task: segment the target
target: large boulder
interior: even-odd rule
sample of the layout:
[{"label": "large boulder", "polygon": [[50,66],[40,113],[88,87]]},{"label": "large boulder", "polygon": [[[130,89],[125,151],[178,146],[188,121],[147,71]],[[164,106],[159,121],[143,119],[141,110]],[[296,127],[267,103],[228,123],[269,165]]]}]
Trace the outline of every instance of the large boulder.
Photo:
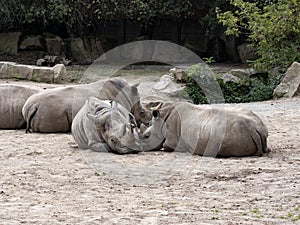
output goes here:
[{"label": "large boulder", "polygon": [[241,79],[248,79],[252,76],[257,75],[255,74],[262,73],[257,71],[252,68],[248,68],[246,69],[232,69],[230,70],[230,74],[231,74]]},{"label": "large boulder", "polygon": [[73,58],[77,63],[82,64],[86,64],[90,62],[92,60],[88,59],[88,57],[85,48],[84,43],[82,38],[69,38],[64,41],[66,41],[67,51],[69,55],[68,56]]},{"label": "large boulder", "polygon": [[66,75],[66,69],[64,65],[62,64],[58,64],[53,67],[40,67],[36,66],[28,65],[17,64],[12,62],[0,62],[0,78],[13,78],[30,80],[39,82],[54,83],[62,83],[66,81],[67,80]]},{"label": "large boulder", "polygon": [[187,72],[186,69],[183,69],[175,67],[173,69],[172,67],[169,71],[170,75],[172,75],[177,82],[185,83],[186,81],[186,76]]},{"label": "large boulder", "polygon": [[282,81],[276,88],[273,93],[274,96],[279,97],[283,96],[284,97],[290,97],[299,96],[300,94],[300,63],[296,62],[294,62],[288,69],[286,72],[284,77]]},{"label": "large boulder", "polygon": [[249,43],[245,43],[243,44],[238,46],[237,49],[240,59],[242,63],[246,63],[251,60],[255,60],[257,57],[255,53],[255,48],[248,44]]},{"label": "large boulder", "polygon": [[64,64],[56,64],[56,65],[52,67],[54,73],[53,74],[53,83],[62,83],[66,82],[67,78],[67,72],[66,68]]},{"label": "large boulder", "polygon": [[179,84],[174,81],[174,78],[171,73],[167,75],[163,75],[160,79],[152,88],[155,94],[156,95],[163,98],[168,99],[178,100],[182,100],[182,98],[188,97],[184,90],[185,86],[184,84]]},{"label": "large boulder", "polygon": [[65,43],[64,43],[63,39],[58,36],[48,33],[43,34],[46,36],[45,39],[47,49],[47,53],[50,55],[59,56],[65,56],[65,51],[66,51],[65,47]]},{"label": "large boulder", "polygon": [[18,45],[21,34],[20,32],[13,32],[9,33],[0,33],[0,54],[17,55],[18,51]]},{"label": "large boulder", "polygon": [[103,54],[103,50],[102,48],[100,39],[98,37],[90,36],[91,37],[77,38],[69,38],[65,40],[66,42],[67,47],[69,55],[68,56],[69,58],[73,58],[78,64],[88,64],[92,63],[92,62]]},{"label": "large boulder", "polygon": [[26,79],[30,80],[32,75],[32,69],[25,66],[24,68],[23,65],[18,65],[17,63],[13,62],[0,62],[0,78],[11,78]]},{"label": "large boulder", "polygon": [[222,78],[224,83],[230,83],[228,82],[233,83],[239,83],[241,80],[242,79],[238,77],[233,75],[230,73],[224,73],[226,74],[222,74]]},{"label": "large boulder", "polygon": [[39,50],[45,50],[45,48],[42,42],[43,42],[43,37],[40,35],[36,36],[27,36],[21,41],[20,46],[20,50],[34,51]]},{"label": "large boulder", "polygon": [[8,64],[10,65],[14,65],[17,63],[13,62],[0,61],[0,70],[2,67],[2,65],[6,64],[4,65]]}]

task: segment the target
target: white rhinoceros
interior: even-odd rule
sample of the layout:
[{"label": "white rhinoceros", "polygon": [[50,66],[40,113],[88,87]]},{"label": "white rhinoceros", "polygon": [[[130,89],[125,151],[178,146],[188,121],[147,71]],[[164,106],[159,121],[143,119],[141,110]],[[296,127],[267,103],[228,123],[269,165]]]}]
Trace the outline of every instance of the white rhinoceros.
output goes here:
[{"label": "white rhinoceros", "polygon": [[22,113],[27,123],[27,127],[26,131],[41,132],[70,132],[71,128],[72,120],[88,98],[92,96],[105,100],[114,100],[124,106],[128,110],[134,114],[136,119],[139,124],[142,122],[149,122],[151,119],[151,113],[144,108],[142,106],[140,102],[140,96],[137,88],[138,84],[134,85],[129,85],[123,78],[113,78],[106,80],[102,80],[94,83],[70,86],[66,87],[60,87],[48,90],[32,95],[26,102],[22,110]]},{"label": "white rhinoceros", "polygon": [[136,129],[137,125],[134,116],[126,109],[121,105],[114,101],[102,100],[92,97],[90,97],[81,109],[76,115],[73,121],[71,128],[72,135],[75,141],[78,145],[80,149],[91,149],[95,151],[113,151],[122,154],[139,151],[140,149],[139,141]]},{"label": "white rhinoceros", "polygon": [[39,91],[39,89],[30,87],[10,84],[1,84],[0,87],[0,129],[18,129],[25,128],[26,123],[22,115],[22,108],[28,97]]},{"label": "white rhinoceros", "polygon": [[232,109],[228,109],[210,106],[202,106],[184,102],[163,102],[153,110],[152,126],[146,128],[141,126],[140,134],[142,149],[145,151],[159,149],[162,147],[166,150],[186,151],[194,154],[208,156],[233,157],[250,156],[255,155],[260,156],[269,151],[267,144],[267,139],[268,133],[267,128],[259,117],[250,110]]}]

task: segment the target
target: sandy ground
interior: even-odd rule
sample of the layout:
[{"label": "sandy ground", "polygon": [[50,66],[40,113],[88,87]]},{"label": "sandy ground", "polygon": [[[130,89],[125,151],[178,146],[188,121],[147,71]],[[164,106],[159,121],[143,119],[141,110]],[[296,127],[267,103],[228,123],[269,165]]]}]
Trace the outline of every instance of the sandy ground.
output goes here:
[{"label": "sandy ground", "polygon": [[[294,224],[300,224],[300,98],[295,98],[247,104],[235,104],[231,106],[251,109],[262,117],[269,129],[269,143],[272,153],[263,157],[231,158],[226,159],[206,158],[180,153],[153,152],[125,155],[118,155],[79,150],[70,134],[25,134],[25,130],[0,130],[0,169],[1,173],[0,184],[0,225],[23,224],[154,224]],[[41,85],[36,83],[27,83],[31,85]]]}]

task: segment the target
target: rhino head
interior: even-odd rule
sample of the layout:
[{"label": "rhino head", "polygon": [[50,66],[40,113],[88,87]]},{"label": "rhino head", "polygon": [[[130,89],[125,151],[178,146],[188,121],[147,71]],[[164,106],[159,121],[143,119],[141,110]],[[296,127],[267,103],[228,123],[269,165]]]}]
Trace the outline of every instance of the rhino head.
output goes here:
[{"label": "rhino head", "polygon": [[165,139],[165,131],[164,133],[165,127],[165,121],[161,118],[159,109],[156,109],[152,111],[152,124],[149,128],[143,124],[141,124],[139,132],[139,137],[141,141],[141,145],[144,152],[145,151],[158,150],[162,148],[162,145]]},{"label": "rhino head", "polygon": [[98,113],[95,110],[95,114],[87,113],[87,117],[93,120],[97,130],[99,137],[100,135],[115,153],[123,154],[141,151],[141,147],[140,147],[138,134],[136,130],[137,128],[137,124],[133,115],[128,111],[126,115],[124,112],[124,107],[122,110],[118,107],[118,103],[116,101],[112,101],[110,110],[106,111],[103,113]]},{"label": "rhino head", "polygon": [[112,99],[117,102],[121,104],[134,115],[138,125],[139,126],[143,123],[148,125],[151,121],[151,111],[142,105],[140,99],[140,95],[138,91],[139,82],[136,83],[131,85],[129,84],[124,80],[120,78],[113,78],[115,79],[111,79],[106,82],[106,88],[104,89],[106,92],[105,96],[106,95],[108,99]]},{"label": "rhino head", "polygon": [[150,126],[151,124],[151,120],[152,116],[151,111],[142,104],[141,103],[139,100],[134,106],[132,110],[132,112],[135,116],[135,118],[137,122],[138,127],[139,127],[143,124],[147,126]]}]

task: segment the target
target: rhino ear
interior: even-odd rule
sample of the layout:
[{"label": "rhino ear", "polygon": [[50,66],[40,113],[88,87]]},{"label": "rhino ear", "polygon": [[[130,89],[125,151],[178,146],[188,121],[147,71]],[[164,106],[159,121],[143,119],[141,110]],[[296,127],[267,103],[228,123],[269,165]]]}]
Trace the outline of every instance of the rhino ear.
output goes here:
[{"label": "rhino ear", "polygon": [[97,115],[92,114],[88,112],[86,115],[95,125],[97,130],[97,132],[102,133],[102,134],[105,133],[106,129],[106,123],[105,119],[101,118],[103,119],[99,119],[99,117],[97,117]]},{"label": "rhino ear", "polygon": [[130,124],[134,125],[136,128],[137,124],[137,123],[135,118],[130,112],[129,115]]},{"label": "rhino ear", "polygon": [[157,110],[161,109],[161,108],[163,104],[163,102],[160,102],[156,107]]},{"label": "rhino ear", "polygon": [[146,109],[150,109],[152,106],[152,102],[148,102],[143,104]]},{"label": "rhino ear", "polygon": [[94,122],[97,120],[97,116],[93,114],[92,115],[89,111],[88,113],[87,111],[86,116]]},{"label": "rhino ear", "polygon": [[139,80],[138,82],[137,82],[131,86],[137,88],[140,84]]},{"label": "rhino ear", "polygon": [[105,124],[105,120],[104,118],[100,119],[99,120],[98,116],[89,112],[88,113],[87,111],[86,116],[94,122],[92,123],[95,123],[97,125],[103,125]]},{"label": "rhino ear", "polygon": [[112,110],[113,109],[117,109],[118,107],[118,103],[117,102],[112,100],[111,103]]}]

